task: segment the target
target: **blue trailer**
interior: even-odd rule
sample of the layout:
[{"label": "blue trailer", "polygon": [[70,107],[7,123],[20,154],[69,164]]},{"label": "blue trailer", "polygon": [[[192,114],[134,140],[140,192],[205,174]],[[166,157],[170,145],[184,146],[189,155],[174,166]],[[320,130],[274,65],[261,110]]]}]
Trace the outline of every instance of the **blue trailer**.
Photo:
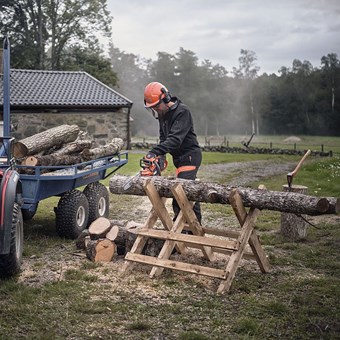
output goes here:
[{"label": "blue trailer", "polygon": [[[60,236],[72,239],[76,239],[88,225],[97,218],[102,216],[107,217],[109,213],[109,196],[107,188],[99,181],[105,179],[128,162],[128,153],[124,152],[77,164],[66,166],[27,166],[17,165],[13,154],[14,140],[11,136],[10,119],[10,50],[9,41],[5,38],[3,48],[3,137],[0,137],[0,235],[0,277],[7,277],[19,272],[22,260],[23,242],[23,220],[33,218],[40,201],[49,197],[56,196],[60,197],[58,205],[55,209],[56,219],[56,230]],[[85,187],[83,191],[76,188]]]}]

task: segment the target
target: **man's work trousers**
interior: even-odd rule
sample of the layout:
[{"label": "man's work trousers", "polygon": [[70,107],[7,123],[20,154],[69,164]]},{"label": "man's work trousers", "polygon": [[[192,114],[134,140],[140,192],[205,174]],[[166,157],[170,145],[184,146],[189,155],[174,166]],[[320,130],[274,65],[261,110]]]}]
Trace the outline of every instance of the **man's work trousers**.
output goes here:
[{"label": "man's work trousers", "polygon": [[[195,180],[198,171],[198,167],[191,165],[187,166],[182,166],[178,168],[177,169],[176,174],[177,178],[187,179],[191,180]],[[193,209],[198,220],[200,224],[202,219],[200,205],[197,201],[194,205]],[[174,216],[174,220],[176,219],[180,211],[180,207],[175,199],[173,199],[172,206],[173,206]]]}]

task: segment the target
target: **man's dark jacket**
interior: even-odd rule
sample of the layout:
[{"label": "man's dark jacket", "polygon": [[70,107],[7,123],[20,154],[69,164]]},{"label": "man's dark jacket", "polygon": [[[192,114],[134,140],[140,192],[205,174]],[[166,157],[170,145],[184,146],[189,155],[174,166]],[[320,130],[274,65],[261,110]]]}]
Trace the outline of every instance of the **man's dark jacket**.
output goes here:
[{"label": "man's dark jacket", "polygon": [[151,150],[149,151],[157,155],[164,155],[169,152],[173,157],[174,165],[177,167],[185,165],[192,165],[199,166],[201,162],[201,150],[197,140],[197,137],[194,131],[192,115],[187,106],[174,96],[172,99],[175,103],[165,114],[159,116],[160,139],[160,143]]}]

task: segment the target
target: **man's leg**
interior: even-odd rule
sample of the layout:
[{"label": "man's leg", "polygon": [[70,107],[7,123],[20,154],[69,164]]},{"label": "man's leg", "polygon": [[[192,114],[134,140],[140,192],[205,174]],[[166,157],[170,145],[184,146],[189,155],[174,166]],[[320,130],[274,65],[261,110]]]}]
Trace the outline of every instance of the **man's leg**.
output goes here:
[{"label": "man's leg", "polygon": [[[181,168],[185,169],[184,168],[184,167],[180,167],[179,169],[178,167],[177,178],[195,180],[197,175],[198,167],[191,167],[194,169],[190,170],[185,170],[181,171]],[[197,201],[194,205],[193,209],[198,220],[200,224],[202,219],[200,205],[199,201],[198,203]],[[173,199],[172,206],[173,206],[174,216],[174,220],[176,219],[179,213],[180,209],[179,205],[175,199]],[[187,169],[190,167],[185,167]]]}]

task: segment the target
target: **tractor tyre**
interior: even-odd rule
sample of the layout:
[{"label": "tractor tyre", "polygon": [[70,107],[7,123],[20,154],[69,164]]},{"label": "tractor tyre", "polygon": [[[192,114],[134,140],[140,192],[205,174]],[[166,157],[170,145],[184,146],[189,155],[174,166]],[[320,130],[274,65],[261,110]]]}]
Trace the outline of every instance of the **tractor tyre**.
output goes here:
[{"label": "tractor tyre", "polygon": [[30,220],[35,216],[38,206],[38,202],[33,210],[23,209],[22,208],[22,212],[23,220],[26,221]]},{"label": "tractor tyre", "polygon": [[11,239],[10,250],[9,254],[0,255],[0,277],[4,278],[12,276],[18,273],[20,269],[22,261],[23,245],[23,219],[21,210],[18,204],[14,203],[12,220],[11,233]]},{"label": "tractor tyre", "polygon": [[102,184],[98,182],[94,182],[87,185],[83,192],[85,195],[89,203],[89,215],[88,226],[95,220],[100,217],[109,217],[109,194],[107,188]]},{"label": "tractor tyre", "polygon": [[71,190],[63,195],[59,200],[57,208],[55,209],[56,217],[56,230],[59,236],[70,239],[76,239],[84,229],[86,229],[88,223],[89,209],[89,204],[87,199],[83,192],[76,190]]}]

